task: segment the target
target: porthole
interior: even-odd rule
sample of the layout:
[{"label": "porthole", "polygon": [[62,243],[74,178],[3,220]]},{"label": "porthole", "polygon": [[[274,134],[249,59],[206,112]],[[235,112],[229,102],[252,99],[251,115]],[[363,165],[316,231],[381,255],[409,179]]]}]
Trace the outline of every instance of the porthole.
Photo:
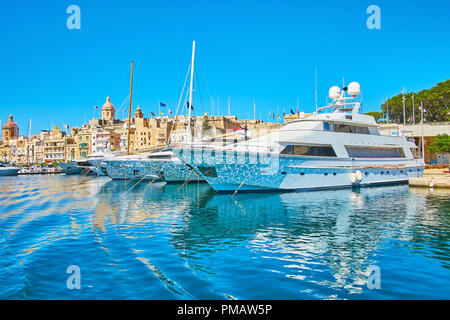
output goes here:
[{"label": "porthole", "polygon": [[306,173],[302,172],[299,174],[303,176],[303,175]]},{"label": "porthole", "polygon": [[327,174],[329,173],[324,173],[325,176],[329,175]]},{"label": "porthole", "polygon": [[381,175],[384,175],[384,171],[381,171]]},{"label": "porthole", "polygon": [[336,176],[336,173],[334,171],[333,176]]},{"label": "porthole", "polygon": [[369,174],[369,172],[365,172],[365,173],[366,178]]}]

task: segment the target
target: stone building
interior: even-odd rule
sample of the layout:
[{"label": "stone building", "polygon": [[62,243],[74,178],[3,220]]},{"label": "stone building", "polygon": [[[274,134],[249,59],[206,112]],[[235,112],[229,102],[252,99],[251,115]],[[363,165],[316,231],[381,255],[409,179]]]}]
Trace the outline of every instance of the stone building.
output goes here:
[{"label": "stone building", "polygon": [[50,163],[57,162],[61,162],[65,161],[66,155],[66,133],[60,130],[59,126],[55,126],[55,128],[50,131],[42,131],[43,149],[43,158],[44,162]]},{"label": "stone building", "polygon": [[422,126],[421,124],[412,125],[392,124],[384,124],[380,125],[379,130],[380,134],[394,136],[405,136],[413,139],[417,146],[416,155],[418,157],[422,157],[422,133],[424,138],[425,160],[426,164],[449,164],[449,154],[432,153],[428,151],[428,145],[433,142],[434,138],[438,135],[443,134],[450,134],[450,123],[444,123],[426,123]]},{"label": "stone building", "polygon": [[2,129],[2,140],[10,140],[17,139],[19,136],[19,128],[17,124],[13,121],[13,117],[14,116],[10,115],[8,120],[5,124]]},{"label": "stone building", "polygon": [[110,101],[110,97],[108,97],[107,96],[106,101],[101,110],[102,116],[102,120],[109,124],[111,124],[114,122],[115,118],[115,109],[111,102]]},{"label": "stone building", "polygon": [[78,133],[75,138],[76,148],[76,159],[85,158],[90,154],[91,154],[92,146],[92,134],[90,129],[88,125],[84,125]]}]

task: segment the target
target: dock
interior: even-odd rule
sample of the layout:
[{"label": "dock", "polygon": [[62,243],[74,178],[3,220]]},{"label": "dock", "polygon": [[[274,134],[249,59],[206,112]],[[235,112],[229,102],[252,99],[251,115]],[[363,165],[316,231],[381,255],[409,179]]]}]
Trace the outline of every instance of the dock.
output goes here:
[{"label": "dock", "polygon": [[448,169],[425,169],[422,177],[418,178],[413,178],[409,179],[409,185],[412,187],[440,188],[450,188],[450,174]]}]

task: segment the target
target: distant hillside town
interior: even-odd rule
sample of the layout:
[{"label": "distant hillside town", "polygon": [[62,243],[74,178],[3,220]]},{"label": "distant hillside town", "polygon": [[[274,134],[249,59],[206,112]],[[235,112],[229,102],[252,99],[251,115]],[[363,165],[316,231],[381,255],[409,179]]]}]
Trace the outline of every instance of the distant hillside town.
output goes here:
[{"label": "distant hillside town", "polygon": [[[56,126],[51,130],[43,130],[39,133],[25,136],[19,134],[19,128],[11,114],[2,129],[2,139],[0,143],[0,161],[18,164],[54,163],[65,162],[86,157],[91,154],[107,151],[121,151],[126,152],[128,148],[128,130],[130,134],[130,153],[140,153],[166,147],[169,140],[173,143],[182,142],[186,135],[188,128],[187,116],[164,116],[145,118],[139,105],[131,118],[131,125],[128,127],[129,119],[121,120],[116,118],[116,111],[108,96],[101,110],[101,119],[94,118],[80,127],[69,128],[66,124],[63,129]],[[282,126],[278,123],[265,123],[259,120],[238,120],[236,116],[210,116],[206,113],[202,116],[191,117],[191,133],[194,138],[208,138],[233,136],[246,133],[250,137],[258,137]]]}]

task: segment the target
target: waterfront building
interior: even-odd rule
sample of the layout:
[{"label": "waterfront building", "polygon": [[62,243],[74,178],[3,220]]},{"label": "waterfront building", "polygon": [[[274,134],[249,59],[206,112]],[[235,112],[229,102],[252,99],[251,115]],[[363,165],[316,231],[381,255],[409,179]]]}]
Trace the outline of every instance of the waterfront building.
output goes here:
[{"label": "waterfront building", "polygon": [[106,100],[105,104],[103,106],[101,111],[102,115],[102,120],[109,124],[111,124],[114,122],[115,118],[115,109],[111,102],[110,101],[110,97],[107,97]]},{"label": "waterfront building", "polygon": [[2,129],[2,140],[10,140],[17,139],[19,136],[19,128],[17,124],[13,121],[13,117],[14,116],[10,115],[7,122],[5,124]]},{"label": "waterfront building", "polygon": [[72,161],[76,159],[77,149],[76,137],[70,136],[71,137],[67,137],[66,142],[65,149],[66,149],[65,153],[66,157],[65,156],[65,161],[68,162]]},{"label": "waterfront building", "polygon": [[100,153],[108,151],[115,151],[120,149],[121,134],[114,131],[103,131],[93,130],[92,135],[92,151],[91,149],[92,154],[96,153]]},{"label": "waterfront building", "polygon": [[92,136],[91,131],[88,125],[84,125],[80,131],[78,133],[75,138],[76,146],[76,157],[77,159],[84,158],[91,154],[92,146]]},{"label": "waterfront building", "polygon": [[55,126],[55,128],[50,131],[42,131],[43,149],[43,158],[44,162],[50,163],[57,162],[64,162],[66,157],[66,133],[60,130],[59,126]]},{"label": "waterfront building", "polygon": [[430,123],[410,125],[396,124],[388,123],[390,124],[382,124],[379,128],[380,135],[395,136],[405,136],[413,139],[418,147],[416,157],[422,157],[422,134],[424,138],[425,163],[430,164],[449,164],[449,154],[437,153],[431,153],[427,148],[429,144],[433,142],[434,138],[438,135],[443,134],[450,134],[450,123],[446,122],[439,123]]}]

